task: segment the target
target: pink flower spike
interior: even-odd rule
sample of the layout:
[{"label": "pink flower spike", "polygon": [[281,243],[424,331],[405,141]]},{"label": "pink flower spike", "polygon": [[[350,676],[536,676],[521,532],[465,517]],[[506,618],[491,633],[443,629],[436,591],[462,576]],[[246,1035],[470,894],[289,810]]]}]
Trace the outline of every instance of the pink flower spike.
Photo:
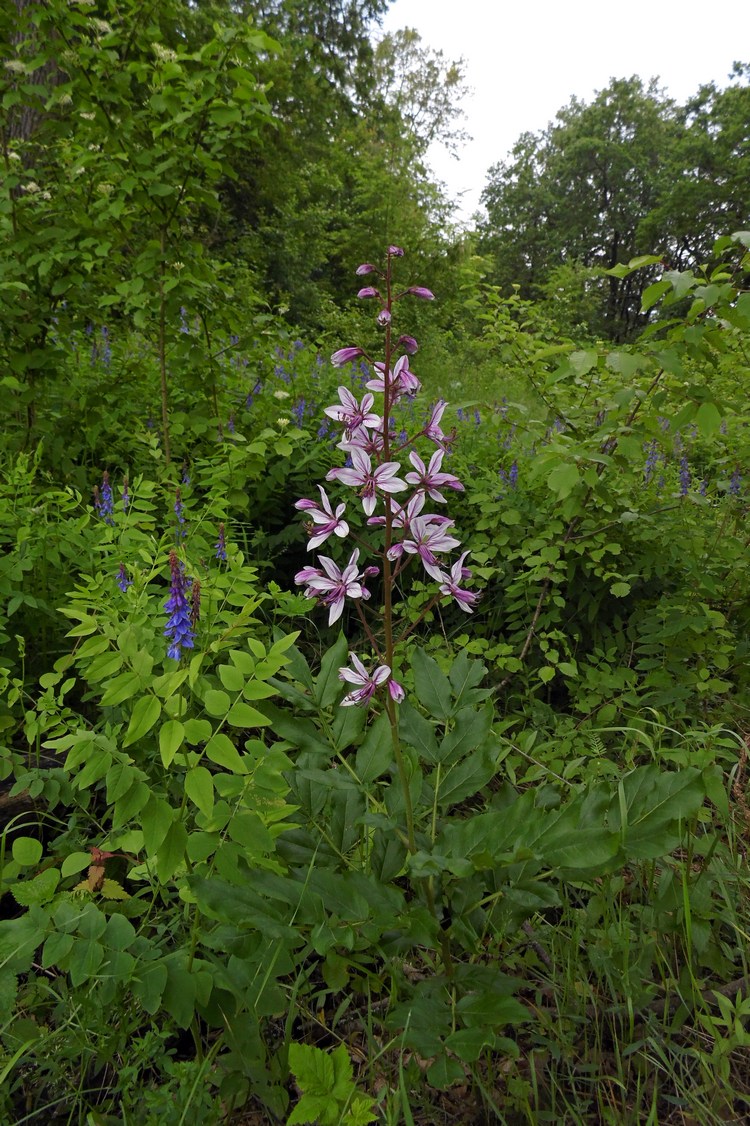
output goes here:
[{"label": "pink flower spike", "polygon": [[409,459],[417,472],[407,473],[404,480],[424,491],[434,500],[440,503],[446,503],[445,498],[440,491],[440,487],[446,487],[456,490],[463,491],[464,487],[458,478],[451,474],[439,471],[445,452],[442,448],[434,452],[427,467],[415,451],[410,452]]},{"label": "pink flower spike", "polygon": [[379,272],[376,266],[372,264],[368,263],[364,263],[357,267],[355,272],[357,276],[363,276],[375,272]]},{"label": "pink flower spike", "polygon": [[453,597],[461,609],[467,613],[472,613],[474,606],[480,595],[460,588],[459,583],[465,580],[471,576],[471,571],[463,565],[468,552],[464,552],[458,561],[454,563],[449,574],[442,573],[440,591],[447,596]]},{"label": "pink flower spike", "polygon": [[409,288],[404,292],[425,300],[434,300],[434,295],[431,290],[420,286],[414,286]]},{"label": "pink flower spike", "polygon": [[342,366],[357,359],[364,354],[364,350],[357,347],[346,347],[335,352],[331,357],[331,364],[336,367]]},{"label": "pink flower spike", "polygon": [[295,508],[308,513],[313,522],[307,526],[310,537],[306,550],[314,550],[333,534],[343,538],[349,534],[349,526],[342,517],[346,507],[344,503],[338,505],[334,514],[328,497],[324,488],[319,486],[321,498],[321,506],[316,505],[312,500],[302,499],[296,502]]},{"label": "pink flower spike", "polygon": [[369,286],[359,290],[357,297],[365,299],[370,298],[380,298],[381,296],[378,290],[373,287]]},{"label": "pink flower spike", "polygon": [[363,663],[354,653],[349,653],[353,668],[343,667],[339,669],[339,679],[345,682],[359,686],[342,699],[341,706],[354,706],[367,704],[380,686],[390,679],[392,669],[387,665],[380,665],[370,674]]}]

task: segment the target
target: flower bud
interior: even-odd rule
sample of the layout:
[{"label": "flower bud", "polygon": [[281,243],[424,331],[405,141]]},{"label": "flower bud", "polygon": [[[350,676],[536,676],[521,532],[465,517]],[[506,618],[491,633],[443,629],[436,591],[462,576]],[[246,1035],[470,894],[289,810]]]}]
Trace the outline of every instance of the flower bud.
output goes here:
[{"label": "flower bud", "polygon": [[403,335],[399,337],[398,343],[404,350],[407,354],[412,355],[418,351],[418,343],[414,337],[407,335]]},{"label": "flower bud", "polygon": [[426,300],[434,300],[434,294],[427,288],[419,286],[414,286],[408,288],[405,292]]},{"label": "flower bud", "polygon": [[390,323],[391,319],[391,313],[386,309],[382,309],[377,318],[377,324],[381,327],[385,327]]},{"label": "flower bud", "polygon": [[352,362],[364,354],[363,348],[355,347],[345,347],[335,352],[331,357],[331,361],[332,365],[337,367],[342,366],[347,363]]},{"label": "flower bud", "polygon": [[377,267],[372,264],[368,263],[362,263],[356,270],[356,275],[361,276],[375,272],[378,272]]},{"label": "flower bud", "polygon": [[381,297],[380,293],[374,287],[368,286],[360,289],[357,295],[360,298],[368,298]]},{"label": "flower bud", "polygon": [[391,257],[404,257],[404,250],[397,246],[391,245],[388,249],[388,255]]}]

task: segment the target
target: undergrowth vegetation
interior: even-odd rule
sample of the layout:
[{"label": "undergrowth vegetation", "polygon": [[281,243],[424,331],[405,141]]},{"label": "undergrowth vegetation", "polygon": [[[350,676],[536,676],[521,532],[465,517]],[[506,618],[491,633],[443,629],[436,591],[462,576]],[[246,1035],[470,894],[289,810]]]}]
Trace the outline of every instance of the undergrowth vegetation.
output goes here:
[{"label": "undergrowth vegetation", "polygon": [[[408,263],[392,246],[383,272],[389,295],[367,346],[339,349],[332,364],[303,341],[267,342],[261,357],[232,342],[205,415],[171,410],[172,441],[184,457],[169,464],[146,399],[121,399],[113,390],[129,355],[158,373],[137,334],[70,331],[58,388],[109,388],[100,427],[76,426],[66,441],[54,410],[33,449],[6,452],[2,488],[2,872],[3,1118],[19,1122],[415,1121],[718,1121],[745,1113],[747,894],[744,861],[747,833],[747,412],[738,385],[750,324],[747,296],[735,287],[750,237],[722,240],[712,277],[665,274],[662,320],[634,346],[540,344],[521,320],[535,310],[489,292],[479,350],[489,359],[509,343],[519,363],[495,389],[459,387],[451,405],[421,384],[405,299],[432,295],[408,284]],[[332,553],[312,567],[295,506],[309,522],[310,545]],[[678,319],[666,319],[685,294],[691,303]],[[451,517],[423,514],[442,501]]]}]

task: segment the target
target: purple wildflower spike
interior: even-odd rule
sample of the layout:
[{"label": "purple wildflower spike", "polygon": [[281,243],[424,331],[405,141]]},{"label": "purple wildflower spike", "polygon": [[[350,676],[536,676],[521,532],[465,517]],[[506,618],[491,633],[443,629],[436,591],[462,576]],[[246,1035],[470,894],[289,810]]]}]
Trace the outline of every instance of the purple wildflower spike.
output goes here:
[{"label": "purple wildflower spike", "polygon": [[168,657],[180,660],[182,648],[194,648],[194,637],[190,608],[186,595],[190,585],[184,574],[184,569],[177,556],[176,552],[172,550],[169,557],[171,580],[170,595],[163,607],[170,614],[163,635],[170,640],[167,653]]}]

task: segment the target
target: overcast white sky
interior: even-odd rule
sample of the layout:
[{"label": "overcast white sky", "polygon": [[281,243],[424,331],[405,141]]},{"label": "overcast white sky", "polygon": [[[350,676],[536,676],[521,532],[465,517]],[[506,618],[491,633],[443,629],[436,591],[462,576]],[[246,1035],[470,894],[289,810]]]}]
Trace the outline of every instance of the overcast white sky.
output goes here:
[{"label": "overcast white sky", "polygon": [[467,80],[474,93],[465,103],[468,130],[473,138],[456,161],[440,148],[430,151],[430,163],[437,176],[447,184],[452,197],[461,197],[461,215],[467,220],[477,207],[489,166],[505,157],[522,131],[539,131],[573,95],[587,102],[614,77],[658,78],[671,96],[681,102],[710,80],[724,86],[734,59],[750,63],[750,0],[683,0],[679,3],[656,0],[468,0],[395,0],[384,20],[383,31],[414,26],[427,46],[443,50],[449,60],[465,57]]}]

